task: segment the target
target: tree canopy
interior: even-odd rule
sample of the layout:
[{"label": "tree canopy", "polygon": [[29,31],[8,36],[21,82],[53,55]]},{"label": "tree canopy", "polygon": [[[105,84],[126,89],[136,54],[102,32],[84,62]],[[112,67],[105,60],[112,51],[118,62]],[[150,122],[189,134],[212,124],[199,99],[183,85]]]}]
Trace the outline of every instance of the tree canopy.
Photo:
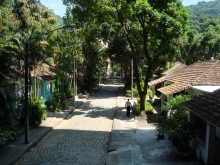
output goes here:
[{"label": "tree canopy", "polygon": [[[175,55],[178,55],[179,51],[179,38],[187,31],[188,12],[182,5],[180,1],[174,0],[159,1],[151,0],[148,1],[144,0],[114,0],[110,1],[102,0],[96,1],[76,0],[64,0],[63,2],[69,6],[71,6],[71,10],[68,15],[75,22],[80,26],[85,27],[96,27],[96,33],[98,38],[104,38],[105,41],[109,41],[120,33],[126,40],[127,47],[126,48],[126,52],[130,52],[130,60],[133,59],[134,63],[134,74],[141,102],[141,109],[144,110],[144,102],[147,90],[148,83],[151,78],[156,68],[164,64],[168,59],[172,60]],[[138,68],[144,63],[147,66],[143,72],[144,74],[144,78],[142,81]],[[144,88],[141,87],[141,82],[144,81]],[[131,63],[127,63],[128,66]]]}]

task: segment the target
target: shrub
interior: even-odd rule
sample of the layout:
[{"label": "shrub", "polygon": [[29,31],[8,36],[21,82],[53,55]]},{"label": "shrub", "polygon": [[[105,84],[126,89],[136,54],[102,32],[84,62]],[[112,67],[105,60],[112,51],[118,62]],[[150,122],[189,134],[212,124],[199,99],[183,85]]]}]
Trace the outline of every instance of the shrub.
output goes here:
[{"label": "shrub", "polygon": [[150,98],[151,96],[152,98],[153,94],[152,90],[148,88],[147,90],[147,94]]},{"label": "shrub", "polygon": [[[133,96],[135,97],[139,97],[138,91],[136,85],[134,89],[133,87]],[[152,97],[153,95],[153,94],[152,90],[148,88],[147,91],[147,96]],[[128,91],[127,89],[125,93],[126,97],[131,97],[132,94],[130,89]]]},{"label": "shrub", "polygon": [[67,107],[68,103],[67,97],[65,93],[63,92],[54,92],[54,96],[52,102],[51,100],[51,104],[50,111],[54,112],[58,111]]},{"label": "shrub", "polygon": [[163,109],[165,109],[167,111],[171,110],[172,112],[176,110],[176,109],[180,109],[184,102],[188,101],[190,98],[189,96],[185,95],[179,95],[177,96],[172,98],[167,102],[163,105]]},{"label": "shrub", "polygon": [[42,98],[37,97],[33,97],[29,103],[29,124],[35,127],[40,125],[43,119],[44,120],[46,117],[46,105],[44,103]]},{"label": "shrub", "polygon": [[19,118],[20,114],[18,110],[16,108],[15,110],[16,97],[13,95],[8,91],[7,91],[4,93],[0,92],[0,146],[2,146],[6,144],[12,140],[14,140],[17,133],[19,129]]},{"label": "shrub", "polygon": [[153,114],[153,108],[150,102],[146,101],[145,102],[145,110],[146,114]]},{"label": "shrub", "polygon": [[42,120],[44,120],[46,116],[46,107],[44,103],[43,104],[43,99],[41,98],[36,98],[38,97],[34,98],[33,98],[30,105],[30,122],[31,120],[30,124],[34,126],[37,126],[41,124]]},{"label": "shrub", "polygon": [[138,102],[139,103],[134,103],[133,107],[133,111],[136,116],[138,116],[140,113],[140,103]]},{"label": "shrub", "polygon": [[169,138],[174,146],[177,147],[177,150],[183,152],[190,150],[189,143],[189,142],[193,136],[192,123],[188,122],[188,112],[187,108],[183,105],[184,102],[189,100],[190,98],[187,96],[182,96],[180,95],[173,98],[168,102],[164,105],[164,109],[170,111],[170,115],[166,121],[166,129],[168,130],[168,134]]},{"label": "shrub", "polygon": [[126,90],[125,95],[127,97],[131,97],[131,90]]},{"label": "shrub", "polygon": [[6,144],[11,141],[15,139],[16,133],[16,132],[12,130],[11,132],[9,129],[2,130],[4,129],[0,129],[0,147],[4,146]]},{"label": "shrub", "polygon": [[73,87],[69,87],[68,89],[67,96],[68,98],[72,98],[74,94],[73,90],[74,92],[73,88],[74,89]]}]

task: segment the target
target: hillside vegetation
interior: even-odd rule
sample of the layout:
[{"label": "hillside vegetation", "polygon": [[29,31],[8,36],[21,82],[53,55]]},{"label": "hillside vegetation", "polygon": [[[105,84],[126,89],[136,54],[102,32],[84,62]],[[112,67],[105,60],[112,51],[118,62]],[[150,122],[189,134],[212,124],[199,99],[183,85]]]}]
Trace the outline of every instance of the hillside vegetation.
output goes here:
[{"label": "hillside vegetation", "polygon": [[220,0],[214,0],[216,1],[204,2],[200,2],[196,5],[191,5],[187,7],[186,7],[189,11],[190,15],[190,19],[189,22],[190,28],[192,28],[200,32],[204,31],[205,27],[204,24],[206,24],[209,20],[214,18],[218,20],[217,21],[219,24],[220,12]]}]

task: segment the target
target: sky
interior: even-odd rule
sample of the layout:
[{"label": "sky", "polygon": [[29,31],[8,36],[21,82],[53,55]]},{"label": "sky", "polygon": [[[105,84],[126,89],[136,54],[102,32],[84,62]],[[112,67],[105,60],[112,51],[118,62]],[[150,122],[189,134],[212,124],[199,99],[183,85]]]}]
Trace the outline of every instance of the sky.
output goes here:
[{"label": "sky", "polygon": [[[52,9],[56,15],[58,15],[62,17],[65,15],[66,8],[65,7],[63,4],[62,0],[40,0],[40,1],[42,4],[50,9]],[[183,0],[183,4],[184,6],[195,5],[199,2],[206,1],[204,2],[212,1],[210,0]]]}]

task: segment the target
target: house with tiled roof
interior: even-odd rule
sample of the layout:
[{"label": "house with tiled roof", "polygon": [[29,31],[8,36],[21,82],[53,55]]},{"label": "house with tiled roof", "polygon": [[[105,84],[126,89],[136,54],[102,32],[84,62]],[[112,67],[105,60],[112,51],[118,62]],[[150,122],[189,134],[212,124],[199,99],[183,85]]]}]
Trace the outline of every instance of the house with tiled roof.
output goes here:
[{"label": "house with tiled roof", "polygon": [[195,150],[197,158],[204,164],[220,164],[220,155],[219,157],[220,149],[220,90],[217,90],[212,93],[207,93],[203,95],[193,98],[189,101],[186,102],[185,105],[189,110],[189,120],[197,124],[195,125],[196,129],[195,136],[193,140],[192,146]]},{"label": "house with tiled roof", "polygon": [[[156,93],[158,93],[157,89],[162,87],[163,86],[163,82],[165,82],[165,78],[166,76],[178,71],[182,69],[187,67],[188,66],[180,62],[176,62],[174,63],[169,64],[170,66],[171,67],[162,73],[163,77],[153,80],[150,82],[148,84],[150,88],[153,92],[154,98],[153,96],[153,100],[157,98],[159,98],[154,96],[159,95]],[[160,93],[159,94],[160,96]]]},{"label": "house with tiled roof", "polygon": [[[54,73],[50,70],[50,66],[47,64],[43,63],[37,65],[30,70],[30,84],[31,82],[30,88],[30,92],[35,96],[42,97],[45,102],[51,100],[53,96],[53,92],[52,88],[53,84],[55,81],[54,77]],[[24,82],[24,78],[23,78],[18,81],[14,82],[17,84],[17,88],[19,89],[23,89]],[[23,92],[25,91],[19,90],[17,90],[19,95],[23,95]]]},{"label": "house with tiled roof", "polygon": [[[148,83],[149,87],[156,93],[156,91],[159,91],[161,100],[161,105],[166,101],[168,101],[170,97],[180,94],[187,94],[191,96],[197,96],[202,94],[205,92],[212,92],[220,88],[220,61],[216,60],[210,60],[212,61],[198,62],[193,64],[182,68],[183,69],[176,70],[160,78],[152,81]],[[159,85],[158,89],[155,87]]]},{"label": "house with tiled roof", "polygon": [[31,85],[31,90],[34,91],[35,91],[36,95],[43,98],[45,102],[48,101],[52,100],[53,96],[53,84],[55,81],[54,76],[53,78],[54,74],[55,73],[51,72],[49,65],[48,65],[44,63],[40,65],[37,65],[31,72],[31,80],[32,78]]}]

